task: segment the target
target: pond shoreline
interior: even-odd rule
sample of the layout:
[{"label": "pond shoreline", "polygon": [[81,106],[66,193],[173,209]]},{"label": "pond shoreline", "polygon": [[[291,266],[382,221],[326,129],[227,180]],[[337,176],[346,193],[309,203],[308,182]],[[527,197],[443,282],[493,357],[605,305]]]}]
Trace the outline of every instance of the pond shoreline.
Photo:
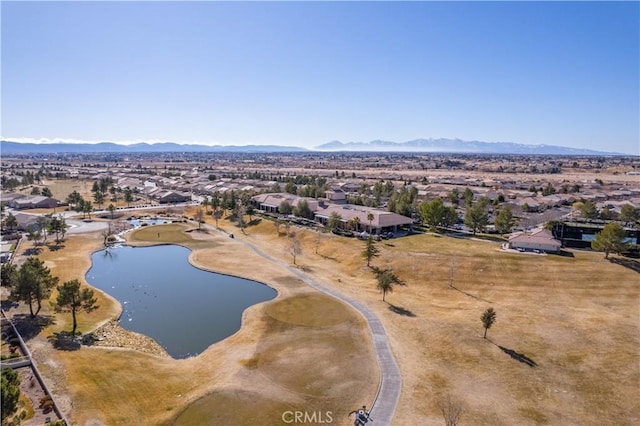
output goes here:
[{"label": "pond shoreline", "polygon": [[128,349],[133,349],[141,352],[164,357],[171,357],[164,348],[160,345],[152,338],[143,334],[134,332],[123,328],[116,319],[112,319],[104,323],[87,335],[94,337],[88,346],[108,347],[112,347]]}]

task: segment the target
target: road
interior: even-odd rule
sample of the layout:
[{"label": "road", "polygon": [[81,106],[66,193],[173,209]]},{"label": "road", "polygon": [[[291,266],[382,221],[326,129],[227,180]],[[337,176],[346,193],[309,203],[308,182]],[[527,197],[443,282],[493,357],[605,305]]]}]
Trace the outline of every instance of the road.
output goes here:
[{"label": "road", "polygon": [[[401,374],[390,347],[386,333],[380,320],[375,313],[361,302],[344,295],[335,290],[328,288],[309,277],[298,269],[269,255],[248,241],[239,238],[235,240],[248,247],[262,257],[287,269],[308,285],[326,294],[336,298],[348,304],[361,313],[369,326],[381,373],[381,380],[377,394],[371,405],[370,418],[377,425],[391,425],[393,417],[400,395],[402,384]],[[208,229],[228,234],[209,225],[205,225]]]}]

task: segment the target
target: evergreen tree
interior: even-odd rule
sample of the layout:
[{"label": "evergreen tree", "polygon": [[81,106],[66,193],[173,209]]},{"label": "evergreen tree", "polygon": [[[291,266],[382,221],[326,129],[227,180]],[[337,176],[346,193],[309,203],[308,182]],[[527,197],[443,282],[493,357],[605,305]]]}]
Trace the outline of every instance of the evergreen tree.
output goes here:
[{"label": "evergreen tree", "polygon": [[507,206],[500,210],[495,220],[495,227],[497,232],[501,234],[506,234],[510,232],[512,228],[515,223],[511,209]]},{"label": "evergreen tree", "polygon": [[379,256],[380,250],[376,245],[371,235],[370,234],[366,241],[366,245],[364,250],[362,253],[363,258],[367,260],[367,266],[370,266],[370,261],[375,257]]},{"label": "evergreen tree", "polygon": [[485,206],[483,202],[477,202],[471,206],[466,209],[464,220],[465,225],[473,230],[473,235],[475,235],[477,231],[484,231],[489,221],[488,214]]},{"label": "evergreen tree", "polygon": [[626,232],[620,224],[616,223],[610,223],[604,226],[603,230],[597,233],[594,239],[591,243],[592,249],[598,251],[605,253],[605,258],[608,258],[609,253],[616,253],[618,254],[626,250],[628,246],[625,242]]},{"label": "evergreen tree", "polygon": [[496,314],[493,308],[489,307],[483,314],[482,313],[481,320],[485,329],[483,338],[487,339],[486,338],[487,330],[495,323],[496,319]]},{"label": "evergreen tree", "polygon": [[0,412],[1,418],[1,424],[4,426],[7,422],[9,418],[17,412],[20,394],[20,377],[16,371],[10,368],[3,368],[0,374],[1,374],[0,380],[1,384],[0,390],[1,408]]},{"label": "evergreen tree", "polygon": [[[42,301],[49,297],[53,288],[58,283],[58,278],[51,275],[51,271],[44,264],[44,262],[34,257],[29,257],[20,268],[16,275],[14,284],[11,290],[11,295],[12,299],[22,301],[29,304],[31,318],[37,316],[41,309]],[[36,302],[37,308],[34,314],[33,305]]]},{"label": "evergreen tree", "polygon": [[83,311],[89,313],[99,307],[96,305],[97,299],[95,299],[93,290],[88,288],[80,289],[80,282],[76,279],[68,281],[57,287],[58,292],[56,309],[59,312],[71,312],[73,321],[72,337],[74,336],[77,328],[77,320],[76,316],[79,311]]}]

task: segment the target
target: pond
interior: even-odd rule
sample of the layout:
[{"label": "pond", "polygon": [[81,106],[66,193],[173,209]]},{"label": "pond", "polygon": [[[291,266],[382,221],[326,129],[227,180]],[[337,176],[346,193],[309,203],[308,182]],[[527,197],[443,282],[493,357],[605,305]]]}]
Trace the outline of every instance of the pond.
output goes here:
[{"label": "pond", "polygon": [[153,337],[173,358],[185,358],[199,354],[209,346],[235,333],[240,328],[242,314],[247,307],[272,299],[277,295],[275,290],[258,282],[231,276],[204,271],[194,267],[188,263],[189,249],[175,245],[136,248],[125,246],[100,251],[92,254],[92,266],[86,276],[87,282],[116,298],[122,304],[123,310],[120,320],[121,327]]},{"label": "pond", "polygon": [[172,222],[172,220],[168,219],[153,218],[151,219],[131,219],[127,220],[128,223],[134,227],[138,227],[142,226],[153,225],[163,224]]}]

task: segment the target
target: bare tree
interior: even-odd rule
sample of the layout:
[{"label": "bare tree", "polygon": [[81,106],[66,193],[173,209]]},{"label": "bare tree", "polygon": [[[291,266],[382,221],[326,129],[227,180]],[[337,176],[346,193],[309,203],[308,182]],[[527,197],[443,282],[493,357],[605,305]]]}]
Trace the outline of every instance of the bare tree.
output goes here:
[{"label": "bare tree", "polygon": [[216,224],[216,228],[218,228],[218,220],[222,218],[224,211],[221,209],[216,208],[213,212],[213,216],[215,220]]},{"label": "bare tree", "polygon": [[321,242],[322,234],[321,232],[318,232],[316,237],[315,244],[315,254],[318,254],[319,247]]},{"label": "bare tree", "polygon": [[195,216],[195,218],[198,223],[198,230],[202,229],[201,228],[201,225],[204,221],[204,212],[202,208],[197,208],[197,209],[194,216]]},{"label": "bare tree", "polygon": [[292,255],[293,259],[293,264],[296,265],[296,257],[302,253],[301,243],[296,233],[294,232],[290,232],[292,233],[288,234],[290,239],[289,241],[288,250],[291,255]]},{"label": "bare tree", "polygon": [[103,230],[101,234],[103,238],[103,243],[106,247],[107,246],[107,242],[112,233],[111,224],[109,221],[108,225],[108,229]]},{"label": "bare tree", "polygon": [[449,285],[452,289],[454,287],[454,283],[455,263],[455,256],[456,255],[452,256],[450,268],[450,274]]},{"label": "bare tree", "polygon": [[454,426],[458,425],[464,411],[461,405],[455,401],[451,399],[450,395],[447,395],[446,398],[442,399],[439,404],[439,407],[444,418],[446,426]]}]

